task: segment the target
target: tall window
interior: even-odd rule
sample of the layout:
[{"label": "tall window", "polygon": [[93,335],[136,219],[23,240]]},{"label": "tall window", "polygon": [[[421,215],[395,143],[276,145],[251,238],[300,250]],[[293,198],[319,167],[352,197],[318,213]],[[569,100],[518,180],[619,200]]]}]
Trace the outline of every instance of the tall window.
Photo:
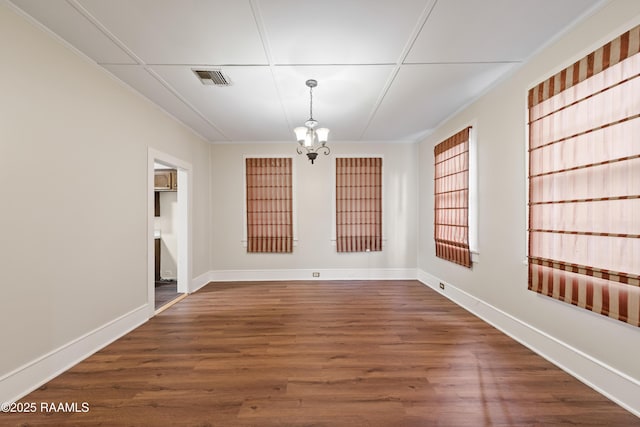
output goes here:
[{"label": "tall window", "polygon": [[640,327],[640,53],[640,25],[531,89],[529,93],[529,267],[528,286],[531,290]]},{"label": "tall window", "polygon": [[442,142],[434,147],[435,167],[434,188],[435,202],[434,225],[434,236],[436,248],[436,256],[467,267],[471,267],[471,254],[469,244],[469,134],[470,128],[468,127]]},{"label": "tall window", "polygon": [[338,252],[351,252],[382,251],[382,158],[336,158],[336,236]]},{"label": "tall window", "polygon": [[292,158],[246,158],[246,165],[247,248],[247,252],[270,253],[284,253],[293,251],[292,178]]}]

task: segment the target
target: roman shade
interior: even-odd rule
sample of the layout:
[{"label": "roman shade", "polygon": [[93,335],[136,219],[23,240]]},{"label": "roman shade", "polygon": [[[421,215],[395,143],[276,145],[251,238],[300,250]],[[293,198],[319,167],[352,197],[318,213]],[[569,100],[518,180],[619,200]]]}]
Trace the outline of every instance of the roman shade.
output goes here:
[{"label": "roman shade", "polygon": [[470,127],[468,127],[438,144],[434,148],[435,167],[434,171],[434,235],[436,250],[436,256],[466,267],[472,267],[469,243],[469,137]]},{"label": "roman shade", "polygon": [[338,252],[355,252],[382,251],[382,158],[368,157],[366,158],[336,158],[336,243]]},{"label": "roman shade", "polygon": [[247,252],[270,253],[287,253],[293,251],[293,220],[292,197],[292,158],[246,158],[246,196],[247,238]]},{"label": "roman shade", "polygon": [[640,326],[640,57],[640,25],[625,33],[531,89],[529,94],[529,211],[528,286],[531,290],[586,309],[635,325]]}]

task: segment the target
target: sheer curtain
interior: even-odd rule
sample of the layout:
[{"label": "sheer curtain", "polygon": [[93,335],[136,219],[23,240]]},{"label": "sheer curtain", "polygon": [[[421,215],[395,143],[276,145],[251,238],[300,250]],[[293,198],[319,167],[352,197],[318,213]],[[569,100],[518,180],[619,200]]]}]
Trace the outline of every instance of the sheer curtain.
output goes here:
[{"label": "sheer curtain", "polygon": [[246,158],[247,252],[278,253],[287,253],[293,250],[292,182],[292,158]]},{"label": "sheer curtain", "polygon": [[436,248],[436,256],[467,267],[472,267],[469,243],[469,134],[470,126],[435,146],[434,151],[435,162],[434,191],[435,204],[434,225],[434,236]]},{"label": "sheer curtain", "polygon": [[534,291],[640,327],[640,53],[640,26],[629,31],[530,90],[529,98],[529,289]]},{"label": "sheer curtain", "polygon": [[336,158],[336,243],[338,252],[349,252],[382,251],[382,158]]}]

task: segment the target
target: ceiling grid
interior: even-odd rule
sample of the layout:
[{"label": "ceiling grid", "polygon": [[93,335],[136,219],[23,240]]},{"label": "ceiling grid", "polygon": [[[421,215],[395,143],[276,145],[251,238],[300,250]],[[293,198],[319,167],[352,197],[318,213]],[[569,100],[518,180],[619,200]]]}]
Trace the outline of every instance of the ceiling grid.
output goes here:
[{"label": "ceiling grid", "polygon": [[[313,110],[324,125],[331,128],[331,141],[419,141],[445,120],[478,97],[554,37],[602,4],[602,0],[482,0],[323,0],[109,0],[7,0],[210,142],[294,141],[293,128],[306,120],[308,95],[304,82],[311,78],[319,81]],[[221,70],[231,78],[231,86],[203,85],[192,71],[196,68]]]}]

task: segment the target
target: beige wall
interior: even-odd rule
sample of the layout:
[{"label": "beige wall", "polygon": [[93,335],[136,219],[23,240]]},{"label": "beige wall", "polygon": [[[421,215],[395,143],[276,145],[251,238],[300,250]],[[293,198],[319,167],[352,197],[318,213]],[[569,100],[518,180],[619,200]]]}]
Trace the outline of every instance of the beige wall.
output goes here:
[{"label": "beige wall", "polygon": [[3,326],[0,376],[42,356],[125,314],[147,302],[147,185],[148,181],[147,160],[148,146],[193,164],[193,276],[209,271],[208,168],[209,145],[145,100],[69,49],[4,6],[0,5],[0,181],[2,240],[0,247],[0,277],[2,292],[0,300],[0,322]]},{"label": "beige wall", "polygon": [[[526,172],[525,168],[526,96],[528,88],[623,32],[640,21],[640,2],[636,0],[615,0],[534,57],[511,77],[472,105],[445,123],[432,135],[419,145],[420,171],[420,234],[417,267],[502,310],[610,366],[640,380],[640,366],[637,362],[637,356],[640,352],[640,329],[536,294],[527,290],[527,269],[525,264],[526,226]],[[435,144],[456,132],[473,120],[477,120],[479,163],[479,243],[480,261],[469,270],[436,258],[433,239],[433,148]]]},{"label": "beige wall", "polygon": [[[416,252],[416,172],[416,145],[400,143],[330,143],[332,151],[331,156],[320,155],[313,165],[303,156],[297,156],[295,142],[288,143],[226,144],[213,145],[211,150],[212,226],[212,243],[211,262],[212,270],[324,269],[399,268],[415,268]],[[294,201],[297,212],[297,232],[298,242],[292,254],[248,254],[242,244],[243,233],[244,155],[271,155],[294,156],[295,191]],[[342,155],[383,156],[383,232],[386,242],[382,252],[338,254],[331,241],[333,212],[332,207],[332,176],[335,157]]]}]

